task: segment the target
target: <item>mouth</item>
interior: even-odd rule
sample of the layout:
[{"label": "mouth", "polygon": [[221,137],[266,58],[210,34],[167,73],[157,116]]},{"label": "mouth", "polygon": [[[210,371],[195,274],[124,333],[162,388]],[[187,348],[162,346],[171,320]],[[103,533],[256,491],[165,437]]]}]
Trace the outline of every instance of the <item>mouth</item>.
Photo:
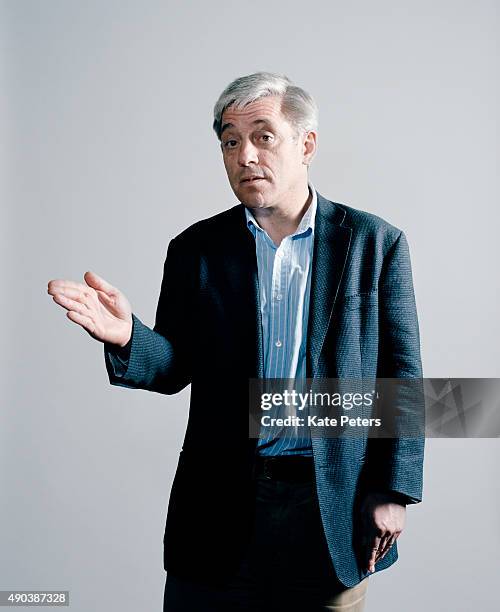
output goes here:
[{"label": "mouth", "polygon": [[253,183],[262,180],[264,180],[264,177],[248,177],[250,178],[243,179],[239,182],[244,183]]}]

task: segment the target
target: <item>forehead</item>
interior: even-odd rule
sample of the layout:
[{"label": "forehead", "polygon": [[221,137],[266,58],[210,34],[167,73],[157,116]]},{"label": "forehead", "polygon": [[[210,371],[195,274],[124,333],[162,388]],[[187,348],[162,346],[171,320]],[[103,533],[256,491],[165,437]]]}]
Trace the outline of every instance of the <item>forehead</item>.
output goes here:
[{"label": "forehead", "polygon": [[222,117],[222,130],[232,127],[241,128],[256,126],[260,125],[261,120],[276,126],[284,123],[288,123],[281,111],[281,98],[274,96],[269,96],[252,102],[244,107],[237,109],[231,106],[224,110]]}]

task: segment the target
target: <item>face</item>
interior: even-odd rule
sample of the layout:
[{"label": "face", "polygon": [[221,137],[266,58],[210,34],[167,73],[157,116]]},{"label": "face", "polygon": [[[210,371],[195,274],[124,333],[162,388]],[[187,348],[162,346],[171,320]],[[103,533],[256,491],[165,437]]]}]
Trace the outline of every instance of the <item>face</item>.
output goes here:
[{"label": "face", "polygon": [[281,112],[281,98],[274,96],[270,96],[255,101],[241,109],[227,108],[222,116],[221,146],[225,168],[232,188],[238,200],[251,208],[278,207],[298,193],[303,193],[307,186],[307,167],[314,153],[316,134],[312,132],[297,135],[296,131]]}]

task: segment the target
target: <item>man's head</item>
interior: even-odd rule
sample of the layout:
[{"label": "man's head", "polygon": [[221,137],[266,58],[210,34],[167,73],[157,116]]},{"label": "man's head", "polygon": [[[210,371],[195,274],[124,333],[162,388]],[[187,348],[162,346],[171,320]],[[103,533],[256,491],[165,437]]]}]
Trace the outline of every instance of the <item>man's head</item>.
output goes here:
[{"label": "man's head", "polygon": [[240,201],[252,208],[276,206],[307,188],[307,170],[316,150],[318,112],[316,104],[309,94],[295,85],[285,76],[264,72],[260,72],[233,80],[222,93],[215,106],[213,127],[221,143],[224,163],[232,189]]}]

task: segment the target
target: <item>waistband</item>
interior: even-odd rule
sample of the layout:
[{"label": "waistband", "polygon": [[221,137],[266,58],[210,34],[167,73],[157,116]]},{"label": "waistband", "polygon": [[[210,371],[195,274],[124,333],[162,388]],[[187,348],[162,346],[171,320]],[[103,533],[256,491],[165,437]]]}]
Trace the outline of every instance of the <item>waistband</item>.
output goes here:
[{"label": "waistband", "polygon": [[254,464],[254,477],[268,480],[292,482],[312,482],[315,476],[314,467],[314,460],[312,456],[297,455],[283,456],[261,456],[257,455]]}]

